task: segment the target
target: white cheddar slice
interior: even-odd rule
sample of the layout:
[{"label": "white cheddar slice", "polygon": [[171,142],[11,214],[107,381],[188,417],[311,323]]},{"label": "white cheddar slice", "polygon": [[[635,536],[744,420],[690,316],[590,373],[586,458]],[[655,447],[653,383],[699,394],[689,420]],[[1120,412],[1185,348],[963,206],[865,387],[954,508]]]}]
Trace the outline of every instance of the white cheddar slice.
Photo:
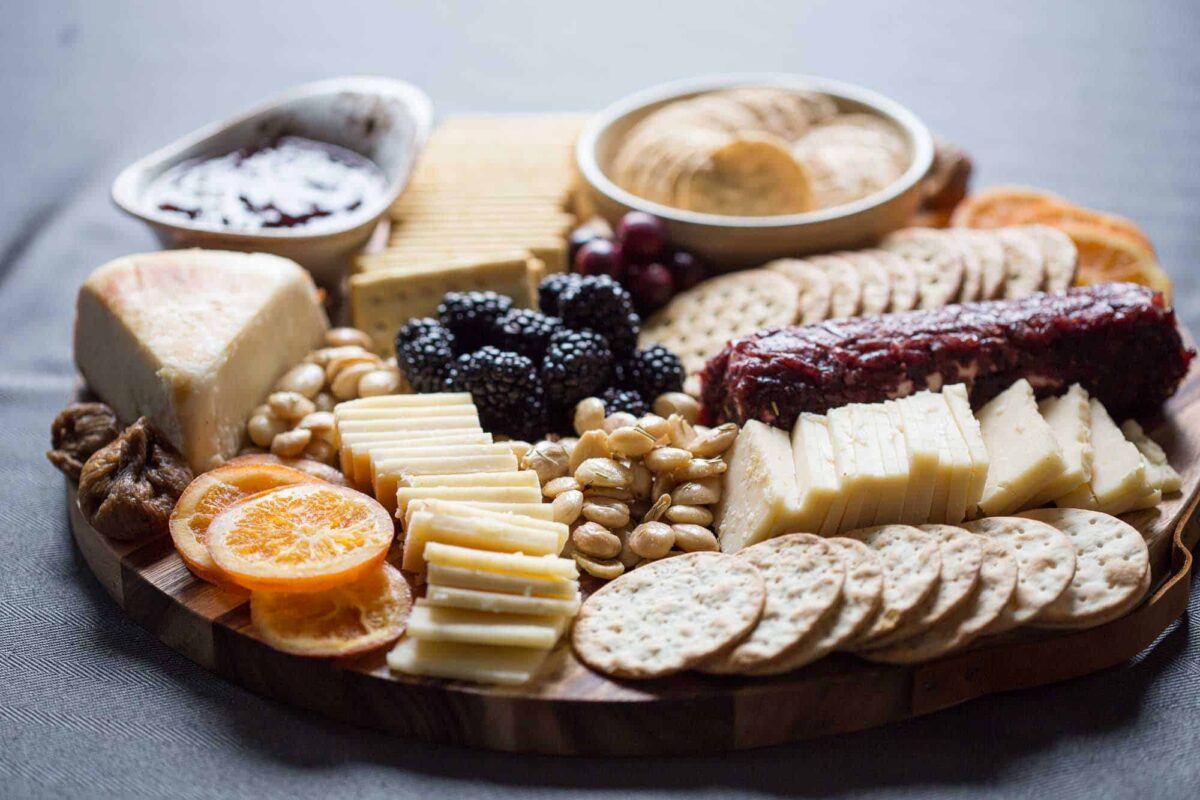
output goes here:
[{"label": "white cheddar slice", "polygon": [[508,443],[468,444],[450,444],[440,445],[436,439],[396,446],[371,447],[368,451],[369,461],[369,481],[379,492],[379,480],[381,476],[401,472],[405,461],[434,458],[451,458],[475,455],[494,455],[512,451]]},{"label": "white cheddar slice", "polygon": [[[908,460],[909,477],[900,521],[906,524],[923,524],[929,521],[934,492],[938,479],[938,456],[939,448],[937,431],[931,430],[927,421],[919,412],[917,406],[904,401],[888,401],[887,406],[893,424],[899,428],[904,436],[906,453]],[[942,508],[946,504],[943,497]]]},{"label": "white cheddar slice", "polygon": [[538,474],[532,470],[523,470],[518,472],[505,472],[487,473],[413,476],[405,481],[406,485],[414,488],[443,487],[530,487],[541,490]]},{"label": "white cheddar slice", "polygon": [[823,536],[832,536],[847,528],[842,526],[849,519],[851,527],[858,520],[862,505],[861,493],[857,492],[858,476],[853,428],[848,407],[830,410],[826,417],[834,459],[839,496],[830,506],[819,532]]},{"label": "white cheddar slice", "polygon": [[844,514],[834,531],[838,532],[850,530],[872,524],[880,501],[879,491],[884,482],[885,467],[882,449],[875,427],[875,416],[868,405],[854,404],[831,410],[828,415],[839,470],[838,474],[840,485],[848,498]]},{"label": "white cheddar slice", "polygon": [[1039,412],[1032,388],[1027,380],[1021,379],[984,406],[977,415],[990,460],[990,467],[980,507],[985,514],[992,516],[1011,514],[1028,507],[1030,501],[1046,485],[1057,480],[1067,468],[1062,452],[1050,427]]},{"label": "white cheddar slice", "polygon": [[514,595],[484,590],[438,585],[430,581],[426,591],[425,602],[436,607],[456,608],[493,613],[522,614],[548,616],[574,616],[580,608],[580,597],[578,592],[571,598],[552,598]]},{"label": "white cheddar slice", "polygon": [[1181,487],[1181,476],[1169,463],[1165,451],[1144,430],[1136,420],[1130,419],[1121,424],[1121,431],[1130,442],[1135,445],[1143,457],[1148,483],[1163,493],[1171,493],[1179,491]]},{"label": "white cheddar slice", "polygon": [[422,640],[406,637],[399,641],[387,656],[388,667],[393,671],[409,675],[505,685],[519,685],[527,682],[534,676],[547,655],[548,651],[521,647],[505,647]]},{"label": "white cheddar slice", "polygon": [[541,489],[530,487],[402,487],[397,490],[396,499],[396,516],[403,516],[409,503],[414,500],[429,499],[437,499],[451,501],[475,501],[505,503],[538,503],[541,499]]},{"label": "white cheddar slice", "polygon": [[912,405],[914,416],[923,421],[926,434],[934,439],[937,447],[937,478],[934,484],[928,521],[953,524],[963,521],[967,512],[966,504],[970,491],[972,464],[969,448],[955,421],[946,398],[940,393],[924,391],[898,402]]},{"label": "white cheddar slice", "polygon": [[457,392],[453,393],[405,394],[384,395],[360,398],[339,403],[335,408],[373,408],[377,407],[396,408],[413,408],[459,406],[473,404],[473,396],[468,392]]},{"label": "white cheddar slice", "polygon": [[483,518],[440,515],[428,512],[415,512],[407,528],[403,556],[403,569],[410,572],[420,572],[424,564],[423,552],[426,542],[437,542],[484,550],[535,555],[556,555],[561,550],[560,537],[553,532],[521,524],[520,518],[514,518],[512,522]]},{"label": "white cheddar slice", "polygon": [[431,585],[519,595],[525,597],[546,597],[568,599],[579,595],[578,581],[507,574],[427,562],[425,581]]},{"label": "white cheddar slice", "polygon": [[1057,480],[1050,481],[1026,503],[1031,507],[1043,505],[1088,484],[1091,477],[1093,454],[1091,439],[1091,413],[1088,393],[1078,384],[1074,384],[1061,396],[1045,398],[1038,403],[1038,410],[1049,426],[1061,450],[1066,468]]},{"label": "white cheddar slice", "polygon": [[552,522],[554,518],[552,504],[543,502],[529,503],[514,503],[468,501],[459,503],[460,505],[481,510],[489,511],[527,518],[523,521]]},{"label": "white cheddar slice", "polygon": [[568,618],[561,616],[540,616],[487,612],[434,606],[419,598],[411,611],[407,628],[407,635],[423,640],[548,649],[554,646],[565,628]]},{"label": "white cheddar slice", "polygon": [[444,456],[428,458],[407,458],[395,461],[387,469],[383,470],[374,486],[377,500],[394,514],[398,481],[407,476],[425,474],[459,474],[472,471],[489,472],[508,470],[517,471],[517,458],[510,452],[448,457]]},{"label": "white cheddar slice", "polygon": [[426,542],[424,558],[430,564],[511,575],[575,581],[578,577],[578,567],[574,560],[553,555],[535,556],[525,554],[484,551],[436,542]]},{"label": "white cheddar slice", "polygon": [[1119,514],[1140,506],[1154,490],[1147,480],[1143,457],[1137,447],[1128,441],[1099,401],[1092,399],[1090,403],[1091,419],[1091,440],[1093,451],[1092,477],[1089,484],[1056,499],[1056,505],[1063,507],[1077,507],[1092,508],[1111,514]]},{"label": "white cheddar slice", "polygon": [[965,504],[966,516],[974,516],[985,487],[990,461],[979,423],[971,409],[966,387],[962,383],[943,387],[942,393],[960,434],[966,445],[971,461],[970,479]]},{"label": "white cheddar slice", "polygon": [[355,484],[368,486],[372,484],[371,467],[372,459],[377,458],[376,454],[381,451],[428,446],[436,443],[448,446],[474,444],[492,444],[492,436],[486,433],[470,431],[455,431],[438,431],[435,436],[417,438],[401,434],[389,434],[387,438],[376,441],[348,444],[343,440],[341,451],[343,463],[349,465],[348,477],[352,472]]},{"label": "white cheddar slice", "polygon": [[[442,515],[490,519],[529,527],[553,533],[559,540],[559,552],[565,546],[570,528],[565,524],[552,519],[532,518],[499,507],[490,508],[480,503],[469,503],[432,499],[423,499],[410,502],[405,519],[405,528],[409,523],[414,512],[423,511]],[[507,506],[518,505],[523,507],[529,504],[495,504],[499,506]],[[549,509],[550,504],[540,504]]]},{"label": "white cheddar slice", "polygon": [[477,414],[470,415],[465,414],[457,416],[444,416],[416,419],[389,419],[347,420],[337,423],[337,429],[339,437],[355,433],[382,433],[416,431],[470,430],[475,431],[482,431]]},{"label": "white cheddar slice", "polygon": [[746,423],[731,450],[721,499],[714,511],[714,526],[723,552],[731,553],[789,529],[793,522],[800,501],[788,432],[752,420]]},{"label": "white cheddar slice", "polygon": [[886,407],[883,403],[865,406],[871,418],[883,460],[883,472],[878,491],[878,506],[873,520],[874,524],[888,524],[900,522],[903,512],[909,474],[909,462],[902,430],[894,425]]},{"label": "white cheddar slice", "polygon": [[412,407],[386,407],[380,406],[358,407],[348,407],[344,404],[339,404],[334,410],[335,419],[340,422],[355,420],[422,420],[440,417],[458,417],[462,416],[473,417],[477,416],[476,408],[472,403],[456,406]]},{"label": "white cheddar slice", "polygon": [[795,531],[815,533],[819,531],[830,508],[840,495],[840,490],[835,459],[827,421],[824,416],[810,413],[801,413],[794,427],[791,439],[793,460],[799,492],[798,505],[795,516]]}]

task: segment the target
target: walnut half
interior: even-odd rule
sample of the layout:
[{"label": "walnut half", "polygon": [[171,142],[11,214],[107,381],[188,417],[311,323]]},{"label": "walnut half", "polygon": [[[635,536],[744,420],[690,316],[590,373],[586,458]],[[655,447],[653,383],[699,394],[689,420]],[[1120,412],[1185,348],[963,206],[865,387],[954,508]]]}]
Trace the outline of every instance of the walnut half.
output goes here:
[{"label": "walnut half", "polygon": [[129,427],[115,440],[93,454],[83,466],[79,483],[78,504],[86,519],[99,532],[114,539],[131,540],[142,539],[167,533],[170,515],[179,497],[193,477],[192,472],[178,452],[144,416]]},{"label": "walnut half", "polygon": [[93,453],[116,439],[121,431],[116,415],[108,406],[102,403],[85,402],[70,404],[58,414],[52,424],[52,450],[47,453],[48,459],[72,480],[78,481],[83,465]]}]

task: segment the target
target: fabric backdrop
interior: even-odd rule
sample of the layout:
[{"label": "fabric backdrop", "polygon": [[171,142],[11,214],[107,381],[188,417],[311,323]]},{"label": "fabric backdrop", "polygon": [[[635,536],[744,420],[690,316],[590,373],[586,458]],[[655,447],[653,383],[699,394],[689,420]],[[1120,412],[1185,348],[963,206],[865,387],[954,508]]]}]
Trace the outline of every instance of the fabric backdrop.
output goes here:
[{"label": "fabric backdrop", "polygon": [[78,2],[0,0],[0,391],[5,435],[0,438],[0,797],[538,797],[795,796],[882,797],[1195,797],[1200,783],[1200,635],[1184,620],[1136,663],[1061,685],[986,699],[905,724],[787,747],[701,759],[589,760],[516,757],[415,744],[334,723],[257,697],[204,672],[131,623],[100,589],[70,544],[61,479],[45,460],[49,422],[72,390],[70,329],[75,288],[90,269],[114,257],[154,246],[147,231],[111,207],[107,188],[122,165],[187,131],[296,83],[341,74],[374,73],[407,78],[429,91],[439,111],[586,110],[660,80],[721,71],[780,70],[821,74],[863,84],[898,98],[977,159],[976,185],[1005,182],[1038,184],[1086,204],[1128,215],[1145,226],[1174,278],[1182,317],[1200,330],[1200,291],[1194,269],[1200,257],[1200,92],[1200,6],[1191,2],[754,2],[424,3]]}]

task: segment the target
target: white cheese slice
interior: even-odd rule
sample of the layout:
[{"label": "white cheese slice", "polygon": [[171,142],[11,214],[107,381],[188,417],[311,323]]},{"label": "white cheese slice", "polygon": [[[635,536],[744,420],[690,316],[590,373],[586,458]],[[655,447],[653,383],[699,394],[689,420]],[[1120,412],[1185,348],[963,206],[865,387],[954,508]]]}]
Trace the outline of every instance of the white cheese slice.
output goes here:
[{"label": "white cheese slice", "polygon": [[724,476],[722,496],[714,511],[714,526],[723,552],[732,553],[788,529],[793,523],[799,504],[799,493],[788,433],[752,419],[742,429],[728,457],[728,469]]},{"label": "white cheese slice", "polygon": [[1066,470],[1057,479],[1049,482],[1036,493],[1026,504],[1030,507],[1039,506],[1047,503],[1087,484],[1091,477],[1093,454],[1091,439],[1091,413],[1088,394],[1082,386],[1074,383],[1064,395],[1045,398],[1038,403],[1039,411],[1048,424],[1062,452]]},{"label": "white cheese slice", "polygon": [[505,647],[421,640],[406,636],[399,641],[387,656],[388,667],[393,671],[410,675],[505,685],[519,685],[527,682],[534,676],[547,655],[548,651],[521,647]]},{"label": "white cheese slice", "polygon": [[983,493],[990,465],[990,461],[979,423],[971,409],[966,387],[962,383],[943,387],[942,393],[960,433],[967,447],[971,460],[970,482],[965,503],[966,515],[973,517]]},{"label": "white cheese slice", "polygon": [[1050,427],[1039,413],[1032,386],[1022,378],[983,407],[977,415],[990,460],[990,467],[983,495],[979,504],[984,513],[991,516],[1011,514],[1028,507],[1029,501],[1046,485],[1057,480],[1067,468],[1062,452]]},{"label": "white cheese slice", "polygon": [[[475,502],[455,502],[433,499],[423,499],[410,502],[405,517],[406,529],[413,514],[419,511],[451,516],[491,519],[525,526],[551,532],[559,539],[558,551],[562,551],[569,533],[569,527],[563,523],[541,518],[531,519],[526,515],[520,515],[508,509],[514,506],[524,507],[529,504],[493,504],[496,508],[488,508],[484,504]],[[549,509],[549,504],[540,504]]]},{"label": "white cheese slice", "polygon": [[[407,434],[349,434],[342,438],[340,452],[344,474],[349,477],[359,486],[372,486],[371,463],[376,451],[408,447],[429,446],[436,444],[455,445],[478,444],[493,444],[492,434],[465,430],[431,431],[429,436],[414,437]],[[363,437],[368,436],[382,437],[375,441],[346,441],[349,436]]]},{"label": "white cheese slice", "polygon": [[467,501],[509,503],[538,503],[541,499],[541,492],[539,488],[525,487],[400,487],[396,494],[397,516],[403,516],[411,500],[436,499],[451,501]]},{"label": "white cheese slice", "polygon": [[431,606],[472,610],[494,613],[524,614],[550,616],[560,615],[573,617],[579,611],[580,599],[578,591],[569,598],[553,598],[517,595],[491,591],[439,585],[430,580],[426,591],[425,602]]},{"label": "white cheese slice", "polygon": [[798,505],[795,516],[795,531],[815,533],[819,531],[831,507],[841,494],[835,458],[827,421],[824,416],[810,413],[801,413],[793,429],[791,439],[793,460],[799,493]]},{"label": "white cheese slice", "polygon": [[[901,401],[888,401],[886,405],[892,422],[903,434],[908,461],[909,479],[907,484],[901,522],[914,525],[930,522],[934,492],[939,479],[938,459],[940,434],[920,412],[919,407],[906,399]],[[944,512],[945,500],[944,494],[941,504]]]},{"label": "white cheese slice", "polygon": [[392,407],[380,406],[352,407],[340,404],[334,408],[335,418],[339,423],[354,420],[423,420],[439,417],[477,417],[476,407],[472,404],[449,406],[415,407]]},{"label": "white cheese slice", "polygon": [[520,576],[540,577],[550,579],[577,580],[578,570],[575,560],[552,555],[534,556],[525,554],[485,551],[437,542],[427,542],[424,551],[424,558],[428,563],[471,570],[476,570]]},{"label": "white cheese slice", "polygon": [[894,423],[886,405],[879,402],[865,407],[872,420],[879,447],[883,457],[883,474],[877,490],[879,501],[872,524],[888,524],[901,522],[909,478],[909,459],[902,429]]},{"label": "white cheese slice", "polygon": [[[853,526],[860,515],[862,504],[861,492],[856,490],[860,481],[854,437],[853,425],[848,407],[831,410],[825,417],[833,450],[838,490],[838,497],[832,502],[819,531],[822,536],[832,536]],[[851,520],[849,526],[845,525],[847,519]]]},{"label": "white cheese slice", "polygon": [[517,472],[508,472],[414,476],[406,480],[405,485],[417,488],[440,487],[532,487],[540,490],[541,486],[538,474],[532,470],[524,470]]},{"label": "white cheese slice", "polygon": [[445,565],[427,561],[426,570],[426,582],[431,585],[504,593],[529,597],[548,597],[566,599],[577,596],[579,592],[578,582],[573,580],[516,575]]},{"label": "white cheese slice", "polygon": [[386,475],[397,475],[402,472],[403,464],[408,460],[436,458],[453,458],[465,456],[502,454],[511,451],[511,447],[506,443],[455,443],[441,444],[439,439],[434,439],[397,445],[373,446],[368,450],[368,482],[375,487],[377,494],[389,488],[393,493],[396,485],[388,484],[381,489],[381,478]]},{"label": "white cheese slice", "polygon": [[1144,430],[1136,420],[1130,419],[1121,424],[1121,431],[1130,442],[1135,445],[1143,457],[1148,484],[1164,493],[1171,493],[1179,491],[1181,487],[1181,476],[1169,463],[1165,451]]},{"label": "white cheese slice", "polygon": [[466,455],[395,459],[379,467],[374,487],[376,498],[385,508],[394,513],[398,481],[406,476],[425,474],[454,474],[474,471],[489,472],[509,470],[516,471],[518,464],[515,456],[511,451]]},{"label": "white cheese slice", "polygon": [[407,635],[421,640],[466,643],[546,649],[553,647],[565,628],[568,618],[563,616],[534,615],[499,613],[433,606],[423,599],[417,599],[408,620]]},{"label": "white cheese slice", "polygon": [[327,322],[310,276],[293,261],[269,255],[197,250],[172,250],[118,258],[94,270],[78,293],[74,343],[75,360],[88,385],[126,424],[146,415],[179,450],[196,473],[213,468],[239,451],[250,412],[264,401],[278,378],[321,343]]},{"label": "white cheese slice", "polygon": [[402,566],[405,571],[421,573],[424,563],[424,550],[426,542],[437,542],[482,550],[537,555],[555,555],[561,550],[560,537],[553,532],[522,524],[523,520],[503,521],[487,518],[475,518],[441,515],[428,512],[415,512],[407,527]]},{"label": "white cheese slice", "polygon": [[376,407],[399,408],[417,408],[459,406],[473,403],[473,396],[468,392],[456,392],[454,393],[400,394],[373,396],[341,402],[335,406],[335,410],[341,408],[359,408]]},{"label": "white cheese slice", "polygon": [[430,418],[410,419],[398,419],[347,420],[337,423],[338,435],[344,438],[347,434],[366,433],[406,433],[416,431],[467,430],[482,431],[477,415],[462,414],[457,416],[442,416]]},{"label": "white cheese slice", "polygon": [[[871,405],[853,404],[845,407],[849,414],[851,429],[851,439],[855,455],[855,473],[849,476],[839,475],[849,496],[847,508],[840,530],[849,530],[872,524],[881,499],[880,490],[886,471],[882,446],[876,431],[875,418]],[[836,409],[830,412],[831,418],[843,409]],[[852,513],[857,507],[857,514]]]},{"label": "white cheese slice", "polygon": [[[515,503],[476,501],[461,501],[459,505],[469,508],[508,514],[527,518],[526,521],[541,521],[548,522],[553,521],[553,508],[551,504],[543,502],[531,503]],[[412,508],[411,502],[408,508]]]},{"label": "white cheese slice", "polygon": [[1056,499],[1056,506],[1092,508],[1114,515],[1136,508],[1149,501],[1154,491],[1147,479],[1143,458],[1138,448],[1128,441],[1099,401],[1092,399],[1090,403],[1091,419],[1091,442],[1093,450],[1092,477],[1088,484]]}]

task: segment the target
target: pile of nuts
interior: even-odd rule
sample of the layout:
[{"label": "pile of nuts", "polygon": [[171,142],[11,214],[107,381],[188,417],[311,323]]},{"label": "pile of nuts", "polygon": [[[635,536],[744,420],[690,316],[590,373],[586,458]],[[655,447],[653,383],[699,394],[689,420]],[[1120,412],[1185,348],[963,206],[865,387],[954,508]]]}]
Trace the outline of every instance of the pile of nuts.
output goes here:
[{"label": "pile of nuts", "polygon": [[719,549],[712,529],[712,506],[720,501],[727,464],[722,457],[735,442],[740,429],[732,423],[709,429],[695,424],[699,409],[696,399],[682,393],[666,393],[655,400],[652,413],[638,418],[624,411],[606,415],[603,402],[596,397],[580,400],[574,411],[574,426],[578,437],[536,443],[522,458],[521,467],[538,472],[544,497],[552,502],[554,519],[572,526],[568,552],[585,572],[599,579],[612,579],[641,564],[684,552]]},{"label": "pile of nuts", "polygon": [[348,327],[328,329],[325,336],[325,346],[308,354],[303,362],[290,369],[278,381],[266,401],[252,412],[246,426],[247,435],[254,446],[243,452],[267,450],[282,458],[306,457],[331,465],[336,458],[334,407],[338,402],[364,397],[411,392],[403,380],[394,358],[385,360],[370,351],[371,339],[364,331]]}]

